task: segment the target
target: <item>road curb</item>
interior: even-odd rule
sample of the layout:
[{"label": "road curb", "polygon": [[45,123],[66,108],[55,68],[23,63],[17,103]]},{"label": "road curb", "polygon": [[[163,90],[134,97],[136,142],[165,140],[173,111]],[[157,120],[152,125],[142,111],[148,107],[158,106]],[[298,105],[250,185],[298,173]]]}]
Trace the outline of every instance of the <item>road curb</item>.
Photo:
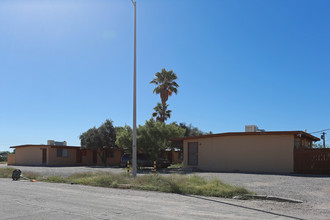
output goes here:
[{"label": "road curb", "polygon": [[244,199],[248,198],[253,199],[268,200],[282,202],[299,203],[303,203],[303,201],[302,200],[298,200],[287,198],[274,196],[262,195],[255,195],[246,194],[242,195],[233,197],[233,199]]}]

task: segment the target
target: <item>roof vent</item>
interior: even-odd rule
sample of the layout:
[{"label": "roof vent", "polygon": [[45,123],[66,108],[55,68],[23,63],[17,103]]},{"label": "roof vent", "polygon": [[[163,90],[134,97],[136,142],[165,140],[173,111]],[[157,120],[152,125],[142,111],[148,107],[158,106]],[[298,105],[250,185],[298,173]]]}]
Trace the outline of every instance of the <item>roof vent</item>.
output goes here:
[{"label": "roof vent", "polygon": [[47,140],[47,145],[55,145],[55,141],[53,140]]},{"label": "roof vent", "polygon": [[245,132],[265,132],[265,129],[259,129],[258,126],[254,125],[246,125],[245,128]]},{"label": "roof vent", "polygon": [[57,146],[67,146],[67,142],[65,141],[61,142],[52,140],[48,140],[47,143],[47,145],[52,145],[52,146],[56,145]]},{"label": "roof vent", "polygon": [[258,131],[258,127],[255,125],[246,125],[245,128],[245,132],[257,132]]}]

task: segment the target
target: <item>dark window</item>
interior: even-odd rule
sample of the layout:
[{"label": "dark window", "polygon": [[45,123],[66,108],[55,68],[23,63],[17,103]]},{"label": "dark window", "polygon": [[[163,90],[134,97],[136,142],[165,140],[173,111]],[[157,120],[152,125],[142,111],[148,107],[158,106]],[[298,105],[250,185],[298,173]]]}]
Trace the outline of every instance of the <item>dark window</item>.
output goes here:
[{"label": "dark window", "polygon": [[64,148],[57,148],[57,157],[68,157],[68,149]]},{"label": "dark window", "polygon": [[62,157],[62,149],[61,148],[57,148],[57,157]]},{"label": "dark window", "polygon": [[63,149],[62,152],[62,157],[68,157],[68,149]]}]

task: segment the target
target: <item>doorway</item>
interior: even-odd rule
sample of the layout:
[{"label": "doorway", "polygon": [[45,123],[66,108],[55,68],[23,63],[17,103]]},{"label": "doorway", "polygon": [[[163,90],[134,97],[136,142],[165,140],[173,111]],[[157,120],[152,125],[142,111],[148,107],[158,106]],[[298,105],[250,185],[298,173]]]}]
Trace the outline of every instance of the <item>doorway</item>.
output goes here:
[{"label": "doorway", "polygon": [[188,145],[188,165],[198,165],[198,142],[189,142]]},{"label": "doorway", "polygon": [[93,164],[96,164],[97,162],[97,152],[95,149],[93,152]]},{"label": "doorway", "polygon": [[42,150],[42,164],[47,164],[47,150],[48,149],[44,148]]},{"label": "doorway", "polygon": [[82,153],[80,149],[77,149],[76,154],[76,163],[82,163]]}]

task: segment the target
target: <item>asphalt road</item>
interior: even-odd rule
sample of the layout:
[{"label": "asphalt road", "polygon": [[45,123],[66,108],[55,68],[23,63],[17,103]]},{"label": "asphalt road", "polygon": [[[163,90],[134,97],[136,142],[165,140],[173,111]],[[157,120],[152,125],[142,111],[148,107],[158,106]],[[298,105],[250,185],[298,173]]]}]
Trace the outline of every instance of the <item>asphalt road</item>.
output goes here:
[{"label": "asphalt road", "polygon": [[[141,218],[151,218],[152,213],[156,212],[160,216],[166,219],[171,218],[194,218],[189,213],[195,213],[199,206],[202,207],[210,205],[212,215],[206,214],[208,210],[202,210],[203,215],[196,215],[196,218],[218,218],[217,215],[231,219],[236,218],[235,214],[231,214],[226,217],[222,212],[217,213],[217,207],[219,206],[220,210],[228,210],[233,211],[245,219],[262,218],[287,218],[283,216],[289,216],[304,219],[330,219],[330,176],[287,175],[279,175],[232,173],[194,173],[208,179],[213,178],[218,178],[227,183],[244,186],[250,190],[259,194],[283,197],[305,201],[301,204],[284,203],[265,201],[249,201],[225,200],[217,198],[190,197],[177,195],[165,194],[159,194],[152,192],[129,191],[127,195],[125,190],[119,190],[119,192],[124,193],[122,200],[129,204],[130,208],[133,203],[130,199],[136,200],[136,198],[129,197],[133,195],[140,195],[149,198],[156,196],[169,200],[164,205],[158,201],[152,201],[150,205],[142,206],[137,202],[137,207],[143,209],[149,210],[150,214],[141,215]],[[26,172],[36,172],[43,176],[52,176],[56,175],[63,176],[67,176],[76,173],[95,171],[102,171],[114,173],[120,173],[124,170],[120,168],[88,167],[46,167],[12,166],[22,170],[23,174]],[[260,217],[263,214],[257,214],[252,217],[248,213],[252,210],[268,215]],[[76,187],[66,186],[60,186],[65,188],[72,189],[82,187],[82,186],[73,185]],[[105,190],[116,192],[118,190],[110,189],[100,189],[100,191]],[[0,164],[0,168],[7,167],[5,164]],[[121,211],[121,215],[125,218],[131,215],[126,216]],[[130,217],[140,219],[140,215]],[[104,197],[104,203],[110,203]],[[182,208],[185,203],[191,204]],[[168,207],[177,207],[172,210]],[[2,206],[0,202],[0,209],[2,212]],[[182,198],[187,198],[183,200],[184,204],[182,204]],[[169,202],[173,199],[173,205]],[[166,212],[172,213],[167,216]],[[158,205],[158,209],[153,208]],[[178,213],[178,209],[183,211]],[[165,210],[162,212],[155,210]],[[111,218],[116,218],[116,216],[111,216]],[[45,183],[37,183],[41,185]],[[114,204],[115,207],[119,204]]]},{"label": "asphalt road", "polygon": [[299,219],[294,216],[283,214],[283,210],[279,211],[275,208],[283,209],[283,203],[267,202],[267,204],[276,209],[270,210],[260,208],[264,201],[244,201],[228,199],[223,199],[211,197],[186,196],[174,194],[131,190],[101,188],[88,186],[24,181],[13,181],[10,179],[0,179],[0,219],[110,219]]}]

